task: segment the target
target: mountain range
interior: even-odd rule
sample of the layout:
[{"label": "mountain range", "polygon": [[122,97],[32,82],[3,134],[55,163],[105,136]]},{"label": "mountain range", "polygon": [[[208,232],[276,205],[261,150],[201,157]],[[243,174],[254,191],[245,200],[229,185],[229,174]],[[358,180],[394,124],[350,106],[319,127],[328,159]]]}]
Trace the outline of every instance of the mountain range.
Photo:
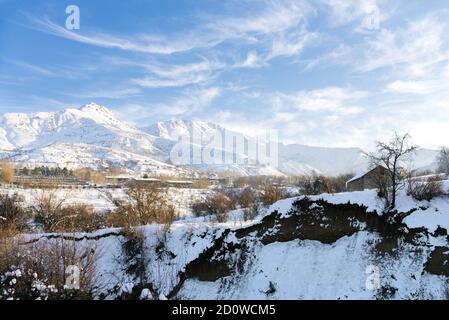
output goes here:
[{"label": "mountain range", "polygon": [[[7,113],[0,117],[0,157],[26,165],[53,165],[66,166],[71,168],[92,167],[101,169],[113,166],[120,167],[136,172],[165,172],[180,174],[188,170],[231,171],[240,175],[292,175],[318,173],[333,175],[345,173],[358,173],[366,169],[368,163],[362,148],[333,148],[313,147],[296,144],[278,144],[278,168],[257,164],[236,164],[226,165],[220,164],[176,166],[170,163],[170,152],[178,141],[178,137],[184,135],[204,137],[203,139],[190,145],[204,150],[213,134],[218,131],[224,132],[226,129],[218,124],[203,121],[183,120],[174,120],[156,123],[146,128],[138,128],[118,118],[115,113],[103,106],[91,103],[78,108],[71,108],[55,112],[19,113]],[[437,151],[421,149],[414,158],[415,167],[432,168]],[[227,130],[227,132],[248,142],[256,139],[244,134]],[[223,149],[222,152],[231,154],[235,157],[247,158],[244,152]]]}]

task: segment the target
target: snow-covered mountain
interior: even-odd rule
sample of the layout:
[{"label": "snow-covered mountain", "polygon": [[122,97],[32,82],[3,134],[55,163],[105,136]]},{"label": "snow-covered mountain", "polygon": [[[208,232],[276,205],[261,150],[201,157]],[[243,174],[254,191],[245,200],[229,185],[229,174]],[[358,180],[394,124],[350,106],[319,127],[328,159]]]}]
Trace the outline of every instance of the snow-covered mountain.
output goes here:
[{"label": "snow-covered mountain", "polygon": [[58,164],[72,167],[117,165],[128,166],[136,162],[143,164],[158,166],[166,166],[166,164],[155,160],[162,156],[162,151],[154,147],[155,138],[118,119],[113,112],[102,106],[92,103],[77,109],[71,108],[56,112],[20,113],[6,113],[0,119],[0,150],[4,157],[20,162]]},{"label": "snow-covered mountain", "polygon": [[[170,152],[181,136],[200,137],[200,140],[190,141],[188,145],[202,151],[209,144],[214,133],[229,134],[247,143],[255,143],[255,139],[241,133],[227,130],[220,125],[204,121],[178,120],[159,122],[147,128],[138,128],[121,120],[110,110],[93,102],[79,108],[71,108],[55,112],[19,113],[8,113],[0,117],[0,157],[23,163],[56,165],[72,167],[100,167],[119,166],[137,171],[150,171],[167,170],[176,172],[180,169],[170,164]],[[278,144],[279,164],[277,168],[266,165],[244,164],[225,165],[221,164],[190,164],[188,168],[216,171],[231,171],[241,175],[290,175],[320,173],[332,175],[351,172],[358,173],[366,168],[368,162],[361,149],[353,148],[326,148]],[[417,167],[431,167],[435,157],[435,151],[422,149],[416,157]],[[220,151],[225,155],[243,159],[248,159],[243,150],[238,151],[224,147]]]},{"label": "snow-covered mountain", "polygon": [[[186,120],[174,120],[170,121],[158,122],[149,127],[142,129],[152,136],[159,137],[155,141],[155,145],[158,149],[167,151],[167,158],[170,154],[170,151],[179,140],[180,137],[186,136],[190,138],[188,147],[192,150],[191,163],[189,166],[198,169],[218,172],[229,171],[239,175],[284,175],[284,173],[278,169],[268,165],[261,165],[249,164],[257,161],[248,162],[248,156],[244,153],[248,150],[235,150],[233,145],[229,146],[223,142],[226,136],[231,137],[246,143],[256,143],[255,139],[241,133],[229,130],[217,124],[209,122]],[[219,134],[219,150],[225,158],[232,159],[241,159],[241,162],[232,164],[223,164],[217,163],[211,164],[207,164],[202,161],[199,163],[193,161],[193,149],[197,150],[200,156],[211,142],[215,134]]]},{"label": "snow-covered mountain", "polygon": [[[318,174],[333,175],[351,173],[359,173],[365,170],[369,164],[368,160],[363,150],[359,148],[336,148],[314,147],[296,144],[290,144],[286,145],[281,142],[278,147],[278,168],[271,168],[266,166],[262,169],[261,167],[256,168],[247,165],[231,166],[221,166],[222,170],[226,169],[242,173],[241,171],[252,174],[279,174],[296,175],[317,173]],[[232,131],[214,123],[199,121],[177,120],[172,121],[158,122],[151,126],[143,129],[148,133],[159,138],[155,141],[155,145],[162,150],[170,150],[177,141],[178,137],[185,135],[198,137],[202,137],[201,144],[202,149],[210,142],[210,137],[218,130],[224,137],[224,132],[229,135],[255,143],[255,139],[249,136],[238,132]],[[434,162],[436,155],[436,151],[432,150],[422,149],[417,152],[413,159],[415,168],[430,169],[435,167]],[[235,150],[225,148],[222,152],[235,153]],[[216,165],[211,169],[216,169],[220,167]],[[237,155],[245,158],[245,155]]]}]

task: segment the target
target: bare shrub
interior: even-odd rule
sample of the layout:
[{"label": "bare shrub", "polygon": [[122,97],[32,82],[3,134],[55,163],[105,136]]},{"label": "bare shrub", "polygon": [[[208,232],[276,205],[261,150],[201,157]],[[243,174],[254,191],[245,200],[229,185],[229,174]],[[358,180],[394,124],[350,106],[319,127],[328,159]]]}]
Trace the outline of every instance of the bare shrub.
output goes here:
[{"label": "bare shrub", "polygon": [[227,221],[227,212],[231,210],[235,209],[235,204],[236,200],[232,200],[229,195],[221,192],[216,192],[209,195],[203,200],[198,200],[193,203],[191,208],[193,212],[196,216],[215,214],[218,222],[223,222]]},{"label": "bare shrub", "polygon": [[415,199],[419,201],[423,201],[425,200],[429,201],[444,194],[442,185],[441,178],[437,176],[433,176],[423,180],[418,178],[411,178],[407,180],[407,194]]},{"label": "bare shrub", "polygon": [[109,222],[114,226],[129,228],[133,226],[144,225],[154,223],[164,224],[168,229],[177,216],[177,214],[174,206],[170,203],[166,189],[162,189],[156,186],[137,183],[131,183],[125,191],[129,199],[125,200],[114,200],[114,204],[116,205],[116,210],[109,215]]},{"label": "bare shrub", "polygon": [[62,195],[58,194],[58,189],[50,189],[40,190],[34,195],[33,204],[31,208],[33,212],[35,222],[42,226],[44,230],[48,232],[52,232],[57,230],[57,226],[60,222],[61,218],[61,214],[60,213],[63,206],[67,199],[67,195]]},{"label": "bare shrub", "polygon": [[[7,299],[33,300],[40,299],[50,300],[65,299],[91,299],[93,291],[93,277],[97,256],[93,247],[80,247],[73,241],[68,241],[60,239],[56,240],[40,241],[32,244],[20,245],[18,238],[2,238],[0,242],[0,300]],[[79,269],[79,282],[72,281],[69,272],[69,266],[73,266]]]},{"label": "bare shrub", "polygon": [[227,213],[228,211],[233,209],[233,202],[228,196],[223,193],[220,192],[215,194],[207,199],[207,203],[210,211],[214,214],[216,215],[217,219],[218,222],[222,223],[227,221]]},{"label": "bare shrub", "polygon": [[0,194],[0,233],[5,233],[6,230],[20,232],[25,229],[27,224],[27,220],[30,216],[29,211],[24,209],[20,203],[24,200],[16,194],[11,195],[7,194]]},{"label": "bare shrub", "polygon": [[253,206],[256,203],[257,199],[257,193],[254,189],[250,187],[245,187],[242,191],[239,196],[238,200],[238,204],[243,208],[249,208]]},{"label": "bare shrub", "polygon": [[90,232],[106,227],[106,219],[104,215],[96,211],[95,208],[89,205],[81,204],[72,204],[74,205],[63,206],[57,214],[59,217],[59,221],[55,224],[55,229],[50,232]]},{"label": "bare shrub", "polygon": [[206,199],[201,199],[203,200],[198,200],[194,201],[191,205],[191,209],[194,215],[198,217],[209,214],[210,212],[208,204],[205,200]]},{"label": "bare shrub", "polygon": [[302,193],[308,195],[316,195],[324,193],[334,194],[346,191],[346,182],[351,179],[355,175],[351,174],[342,174],[337,176],[326,176],[322,175],[314,176],[304,176],[296,177],[296,181],[297,185],[301,188]]},{"label": "bare shrub", "polygon": [[284,189],[280,186],[275,185],[271,184],[265,184],[263,187],[261,194],[261,201],[264,206],[268,206],[284,198],[285,198],[285,196]]},{"label": "bare shrub", "polygon": [[90,232],[106,226],[106,218],[100,213],[99,213],[91,206],[83,204],[65,204],[69,193],[59,194],[57,189],[47,189],[45,190],[40,190],[35,197],[33,206],[32,207],[35,222],[41,226],[45,232]]},{"label": "bare shrub", "polygon": [[15,178],[15,169],[14,165],[10,162],[3,160],[1,161],[0,162],[0,180],[6,183],[10,183],[14,182]]},{"label": "bare shrub", "polygon": [[250,187],[246,187],[240,194],[239,199],[238,201],[241,208],[243,208],[244,220],[250,220],[254,219],[257,215],[258,212],[257,193],[254,189]]}]

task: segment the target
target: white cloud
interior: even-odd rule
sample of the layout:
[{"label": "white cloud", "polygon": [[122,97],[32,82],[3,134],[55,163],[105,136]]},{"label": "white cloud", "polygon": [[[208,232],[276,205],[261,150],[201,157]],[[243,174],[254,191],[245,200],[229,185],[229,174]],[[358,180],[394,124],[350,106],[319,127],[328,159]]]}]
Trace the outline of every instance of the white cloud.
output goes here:
[{"label": "white cloud", "polygon": [[218,34],[224,39],[241,38],[251,41],[256,41],[258,36],[277,33],[286,31],[292,28],[300,27],[305,21],[308,15],[311,13],[312,9],[306,2],[292,1],[262,1],[263,6],[263,10],[254,10],[248,14],[236,17],[211,17],[207,27]]},{"label": "white cloud", "polygon": [[445,37],[445,25],[439,21],[436,16],[432,15],[422,20],[410,22],[405,28],[400,28],[394,31],[383,29],[369,42],[365,52],[364,60],[358,67],[359,71],[366,72],[388,67],[400,67],[404,75],[415,77],[425,75],[434,70],[439,63],[447,60],[448,54],[443,41]]},{"label": "white cloud", "polygon": [[387,1],[381,0],[347,0],[343,1],[339,0],[321,0],[330,8],[331,12],[332,22],[336,25],[343,25],[353,23],[358,23],[356,27],[355,31],[367,31],[379,28],[382,22],[384,22],[390,15],[383,8],[383,4]]},{"label": "white cloud", "polygon": [[169,87],[177,87],[208,82],[214,78],[215,72],[224,68],[226,64],[218,62],[212,62],[204,58],[203,61],[197,63],[178,65],[160,65],[144,63],[139,65],[152,74],[153,75],[137,79],[133,79],[133,82],[141,86],[150,88]]},{"label": "white cloud", "polygon": [[423,95],[431,93],[435,88],[431,82],[427,81],[403,81],[399,80],[389,84],[387,87],[387,91],[392,92],[399,93],[412,94],[416,94]]},{"label": "white cloud", "polygon": [[149,35],[119,36],[96,32],[92,32],[88,34],[82,34],[71,31],[53,22],[47,17],[41,19],[30,16],[27,16],[38,30],[57,36],[71,40],[91,45],[108,48],[112,48],[136,52],[152,54],[170,54],[188,51],[198,46],[208,46],[208,41],[203,42],[195,38],[188,38],[185,34],[183,38],[173,39],[167,39],[160,37]]},{"label": "white cloud", "polygon": [[273,99],[275,111],[276,110],[294,109],[298,111],[313,112],[325,112],[356,113],[360,109],[353,105],[361,99],[367,96],[366,92],[354,90],[349,88],[331,87],[326,88],[308,91],[301,91],[292,95],[277,93]]},{"label": "white cloud", "polygon": [[218,87],[208,87],[206,88],[197,88],[184,90],[181,96],[174,98],[171,100],[163,103],[145,104],[131,103],[124,106],[121,112],[122,116],[132,121],[140,120],[145,118],[158,119],[162,118],[164,120],[171,118],[181,119],[202,111],[207,108],[210,107],[214,100],[222,94],[222,89]]}]

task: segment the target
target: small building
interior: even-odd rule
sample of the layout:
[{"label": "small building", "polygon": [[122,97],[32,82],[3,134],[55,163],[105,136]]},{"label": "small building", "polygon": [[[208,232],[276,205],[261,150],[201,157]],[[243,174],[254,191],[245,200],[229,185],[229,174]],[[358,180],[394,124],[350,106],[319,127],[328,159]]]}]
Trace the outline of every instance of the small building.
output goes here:
[{"label": "small building", "polygon": [[388,184],[389,171],[384,166],[378,165],[369,171],[365,173],[356,176],[350,180],[346,182],[346,188],[348,192],[357,191],[362,191],[366,189],[375,189],[379,187],[379,185],[384,185]]}]

